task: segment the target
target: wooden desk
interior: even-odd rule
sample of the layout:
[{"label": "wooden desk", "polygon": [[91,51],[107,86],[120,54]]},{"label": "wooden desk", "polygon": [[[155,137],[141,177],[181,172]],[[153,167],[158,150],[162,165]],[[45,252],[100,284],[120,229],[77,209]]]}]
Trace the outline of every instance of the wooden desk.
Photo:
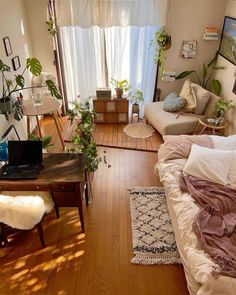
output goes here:
[{"label": "wooden desk", "polygon": [[[83,191],[84,191],[85,177],[84,159],[82,154],[60,153],[47,153],[43,155],[43,167],[38,178],[34,180],[0,180],[0,191],[49,191],[52,195],[58,215],[58,207],[77,207],[79,214],[83,233],[85,229],[84,223],[82,203]],[[86,203],[88,206],[88,197],[87,190],[85,190]]]},{"label": "wooden desk", "polygon": [[[64,141],[61,134],[60,125],[58,118],[57,112],[60,106],[60,102],[52,97],[50,96],[46,96],[42,98],[42,105],[40,106],[34,106],[33,104],[33,100],[31,99],[25,101],[24,100],[22,105],[23,115],[27,116],[27,117],[31,116],[35,116],[36,118],[39,134],[40,138],[42,138],[42,135],[38,116],[52,113],[56,128],[64,151],[65,148]],[[30,130],[29,121],[27,121],[27,131],[29,134]]]}]

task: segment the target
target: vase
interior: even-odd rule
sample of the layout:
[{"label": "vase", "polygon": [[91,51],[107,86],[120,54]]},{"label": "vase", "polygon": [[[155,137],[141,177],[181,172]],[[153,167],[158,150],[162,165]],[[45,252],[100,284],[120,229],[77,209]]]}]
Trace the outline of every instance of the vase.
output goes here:
[{"label": "vase", "polygon": [[8,114],[12,112],[13,108],[12,99],[9,97],[5,98],[3,99],[5,100],[1,100],[0,98],[0,113],[4,114],[8,113]]},{"label": "vase", "polygon": [[42,95],[39,93],[32,93],[31,97],[32,95],[33,105],[36,107],[41,106],[43,104],[42,101]]}]

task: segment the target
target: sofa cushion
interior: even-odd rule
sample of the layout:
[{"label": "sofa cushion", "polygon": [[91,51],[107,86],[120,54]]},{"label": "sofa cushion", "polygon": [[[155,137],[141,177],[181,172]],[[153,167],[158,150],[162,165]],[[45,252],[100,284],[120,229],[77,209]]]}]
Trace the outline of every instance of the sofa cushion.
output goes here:
[{"label": "sofa cushion", "polygon": [[158,101],[160,102],[157,102],[145,104],[144,115],[144,116],[148,121],[156,130],[163,135],[169,134],[170,135],[176,135],[185,133],[189,133],[193,132],[197,125],[199,116],[190,114],[187,114],[179,115],[176,113],[167,112],[163,111],[163,106],[164,102],[162,101]]},{"label": "sofa cushion", "polygon": [[186,100],[183,98],[176,95],[178,94],[174,93],[171,93],[165,98],[163,106],[163,110],[169,112],[175,112],[181,110],[186,104]]},{"label": "sofa cushion", "polygon": [[197,105],[195,95],[194,97],[193,91],[191,87],[191,82],[188,78],[184,83],[181,91],[179,95],[181,97],[185,99],[186,101],[185,111],[193,112]]},{"label": "sofa cushion", "polygon": [[191,83],[192,90],[194,97],[195,95],[196,104],[197,104],[195,109],[194,112],[196,114],[201,115],[204,111],[209,100],[211,96],[211,93],[205,89],[201,86],[197,84],[193,83]]}]

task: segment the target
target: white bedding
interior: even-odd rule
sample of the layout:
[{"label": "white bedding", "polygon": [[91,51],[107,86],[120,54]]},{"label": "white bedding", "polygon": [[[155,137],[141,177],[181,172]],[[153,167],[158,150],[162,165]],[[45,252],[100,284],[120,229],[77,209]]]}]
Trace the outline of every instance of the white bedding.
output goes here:
[{"label": "white bedding", "polygon": [[192,230],[192,225],[193,219],[199,209],[190,194],[182,192],[179,187],[179,175],[185,164],[186,160],[180,159],[166,162],[160,161],[156,166],[159,173],[160,179],[164,186],[166,192],[167,202],[170,213],[178,247],[183,264],[190,294],[193,295],[236,295],[236,279],[231,277],[223,276],[219,276],[216,280],[211,273],[212,267],[216,266],[211,260],[208,254],[201,249],[196,236]]}]

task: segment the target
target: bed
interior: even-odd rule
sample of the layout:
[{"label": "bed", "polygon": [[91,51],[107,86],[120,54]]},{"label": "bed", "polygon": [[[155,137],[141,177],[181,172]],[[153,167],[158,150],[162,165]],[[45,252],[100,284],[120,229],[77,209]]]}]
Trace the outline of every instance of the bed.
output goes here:
[{"label": "bed", "polygon": [[[179,178],[187,161],[187,158],[184,151],[184,156],[177,152],[177,157],[168,157],[171,153],[167,141],[173,137],[168,136],[168,140],[164,139],[164,143],[161,147],[158,153],[158,162],[155,167],[156,173],[158,173],[161,181],[165,189],[168,207],[174,230],[177,244],[180,254],[186,277],[188,289],[191,295],[236,295],[236,278],[221,275],[217,278],[213,277],[212,270],[216,266],[207,253],[203,251],[197,237],[193,231],[192,226],[194,218],[200,209],[190,194],[185,192],[182,192],[180,188]],[[217,148],[222,146],[221,142],[226,139],[219,137],[206,135],[208,143],[215,140],[215,144],[208,148]],[[236,135],[230,138],[230,147],[234,147],[231,149],[236,149]],[[177,143],[178,149],[184,148],[184,140],[179,138]],[[198,140],[203,139],[196,135],[194,138],[194,143],[197,144]],[[191,141],[191,137],[187,135],[187,139]],[[186,139],[186,135],[184,135],[182,139]],[[173,136],[174,140],[178,136]]]}]

